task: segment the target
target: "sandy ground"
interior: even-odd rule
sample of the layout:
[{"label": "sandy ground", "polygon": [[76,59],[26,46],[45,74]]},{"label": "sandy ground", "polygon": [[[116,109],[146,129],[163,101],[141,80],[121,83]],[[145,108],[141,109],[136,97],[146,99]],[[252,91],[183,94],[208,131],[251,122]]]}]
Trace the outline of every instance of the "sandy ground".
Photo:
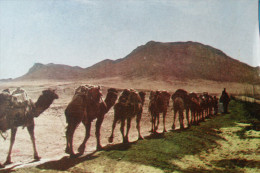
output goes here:
[{"label": "sandy ground", "polygon": [[[230,83],[217,83],[207,81],[187,82],[174,83],[150,82],[147,81],[145,85],[142,81],[128,81],[124,83],[119,83],[118,79],[110,79],[112,80],[77,82],[37,81],[8,83],[0,83],[0,90],[7,88],[14,90],[17,86],[24,88],[33,101],[36,101],[41,93],[41,91],[47,88],[55,88],[59,97],[41,116],[35,119],[35,133],[37,149],[42,161],[59,159],[65,155],[64,151],[66,143],[65,133],[66,123],[64,113],[66,107],[70,101],[73,95],[74,89],[82,83],[87,84],[85,83],[100,84],[106,87],[102,87],[105,98],[107,87],[146,89],[164,89],[172,92],[179,88],[183,88],[189,91],[200,92],[206,91],[210,93],[220,93],[225,86],[229,92],[232,89],[233,93],[240,94],[245,90],[245,85]],[[27,130],[20,127],[17,133],[15,142],[12,153],[12,160],[14,165],[19,164],[26,164],[33,161],[33,151],[31,141]],[[108,137],[110,136],[113,117],[113,107],[106,115],[101,128],[101,144],[105,147],[108,143]],[[147,93],[141,123],[141,134],[144,136],[150,135],[149,131],[151,127],[150,118],[148,114],[149,93]],[[95,133],[95,121],[92,121],[91,134],[86,146],[85,154],[95,151],[96,144]],[[1,146],[0,149],[0,161],[2,164],[5,160],[9,147],[10,131],[6,132],[7,140],[0,139]],[[74,147],[75,153],[83,140],[85,131],[83,125],[80,125],[77,129],[74,138]],[[166,129],[170,131],[173,121],[172,102],[170,102],[170,106],[168,110],[168,114],[166,118]],[[133,119],[129,136],[129,140],[133,141],[137,140],[137,131],[135,127],[136,125],[135,119]],[[122,139],[118,123],[114,135],[114,144],[122,142]],[[158,131],[162,131],[162,115],[161,118],[160,127]]]}]

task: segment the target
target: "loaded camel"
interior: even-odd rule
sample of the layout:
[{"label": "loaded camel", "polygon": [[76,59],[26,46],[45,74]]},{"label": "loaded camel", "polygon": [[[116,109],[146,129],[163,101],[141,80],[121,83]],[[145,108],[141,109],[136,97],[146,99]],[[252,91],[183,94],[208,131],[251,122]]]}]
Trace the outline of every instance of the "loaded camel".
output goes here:
[{"label": "loaded camel", "polygon": [[97,119],[96,124],[96,130],[97,150],[103,149],[100,143],[100,129],[105,115],[115,103],[117,99],[117,90],[112,88],[108,89],[107,95],[104,102],[102,99],[102,95],[99,87],[86,85],[85,86],[81,86],[76,89],[75,94],[65,110],[65,114],[67,123],[66,138],[67,142],[65,152],[72,157],[76,156],[73,150],[73,137],[76,127],[82,122],[85,127],[85,137],[82,143],[78,149],[79,155],[81,155],[84,153],[85,147],[87,141],[90,136],[91,122],[95,119]]},{"label": "loaded camel", "polygon": [[179,115],[179,119],[180,129],[184,129],[184,117],[183,113],[185,109],[186,113],[186,117],[188,128],[191,126],[189,119],[189,113],[190,99],[188,94],[187,91],[186,91],[182,89],[178,89],[171,97],[173,102],[173,109],[174,113],[172,129],[174,130],[175,128],[175,124],[177,116],[177,112]]},{"label": "loaded camel", "polygon": [[[165,121],[166,116],[167,112],[167,109],[169,105],[170,95],[167,91],[155,91],[157,92],[151,91],[150,94],[150,98],[149,109],[148,107],[150,114],[151,112],[151,119],[152,123],[151,132],[154,133],[158,133],[155,131],[157,131],[159,123],[159,117],[160,113],[163,113],[163,132],[166,132]],[[156,122],[157,120],[157,124]]]},{"label": "loaded camel", "polygon": [[[22,102],[19,102],[15,96],[20,94],[15,92],[13,93],[14,95],[9,94],[11,93],[5,92],[0,94],[0,132],[4,132],[9,129],[11,129],[11,134],[9,151],[6,160],[5,165],[10,164],[11,162],[11,154],[13,145],[15,141],[16,131],[17,133],[17,128],[20,126],[27,127],[33,146],[34,154],[34,159],[39,161],[40,157],[38,155],[35,142],[34,129],[35,124],[34,123],[34,118],[37,117],[47,109],[53,103],[54,99],[58,99],[58,95],[55,92],[55,90],[49,89],[42,91],[42,93],[36,102],[37,103],[34,103],[30,100],[26,100]],[[26,93],[19,93],[22,94],[26,95]]]},{"label": "loaded camel", "polygon": [[[137,123],[136,127],[138,131],[138,138],[139,140],[143,139],[140,132],[140,122],[142,114],[144,101],[145,101],[145,94],[146,93],[142,92],[137,93],[136,91],[131,89],[132,90],[125,89],[121,94],[117,103],[115,104],[114,109],[114,118],[112,126],[112,130],[111,135],[108,140],[111,144],[113,142],[114,132],[115,127],[117,122],[120,122],[121,124],[120,130],[122,135],[123,141],[123,143],[128,143],[129,141],[128,136],[131,125],[131,121],[136,115],[136,123]],[[127,128],[126,135],[124,131],[125,126],[125,121],[127,121]]]}]

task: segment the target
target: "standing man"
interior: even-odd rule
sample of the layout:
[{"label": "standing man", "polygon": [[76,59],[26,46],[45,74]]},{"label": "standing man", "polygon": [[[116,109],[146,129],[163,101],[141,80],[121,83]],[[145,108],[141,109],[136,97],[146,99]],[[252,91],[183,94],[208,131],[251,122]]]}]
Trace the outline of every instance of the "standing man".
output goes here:
[{"label": "standing man", "polygon": [[224,90],[223,89],[222,94],[220,98],[220,102],[224,103],[223,104],[224,112],[225,114],[228,113],[228,105],[230,101],[229,95],[227,94],[226,89],[225,87]]}]

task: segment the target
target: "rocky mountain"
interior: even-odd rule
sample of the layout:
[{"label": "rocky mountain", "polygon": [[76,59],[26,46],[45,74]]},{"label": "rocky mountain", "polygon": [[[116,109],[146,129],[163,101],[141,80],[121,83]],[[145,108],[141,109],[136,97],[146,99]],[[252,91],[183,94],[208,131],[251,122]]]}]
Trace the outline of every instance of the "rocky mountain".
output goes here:
[{"label": "rocky mountain", "polygon": [[65,65],[61,65],[49,64],[45,65],[41,64],[36,64],[30,69],[28,73],[18,79],[60,79],[69,80],[73,79],[77,80],[89,78],[121,77],[123,79],[146,78],[153,80],[169,80],[178,78],[179,79],[201,79],[219,81],[244,82],[253,82],[259,79],[259,68],[250,66],[226,55],[226,54],[219,50],[210,46],[195,42],[176,42],[164,43],[151,41],[146,44],[138,47],[125,57],[117,60],[105,60],[87,68],[73,67]]},{"label": "rocky mountain", "polygon": [[66,65],[56,64],[51,63],[46,65],[39,63],[35,63],[33,67],[30,68],[28,72],[24,75],[16,79],[17,80],[28,80],[47,79],[56,79],[60,80],[75,79],[79,79],[83,76],[85,75],[85,69],[84,69],[80,67],[74,67]]}]

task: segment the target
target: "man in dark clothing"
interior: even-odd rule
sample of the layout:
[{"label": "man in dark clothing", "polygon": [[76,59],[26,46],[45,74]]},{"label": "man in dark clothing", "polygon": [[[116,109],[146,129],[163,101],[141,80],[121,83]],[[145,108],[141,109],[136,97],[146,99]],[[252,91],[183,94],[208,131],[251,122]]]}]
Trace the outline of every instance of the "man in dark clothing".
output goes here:
[{"label": "man in dark clothing", "polygon": [[230,101],[229,95],[227,94],[226,89],[225,87],[224,90],[223,89],[222,94],[220,98],[220,102],[222,102],[223,103],[224,113],[228,113],[228,105]]}]

